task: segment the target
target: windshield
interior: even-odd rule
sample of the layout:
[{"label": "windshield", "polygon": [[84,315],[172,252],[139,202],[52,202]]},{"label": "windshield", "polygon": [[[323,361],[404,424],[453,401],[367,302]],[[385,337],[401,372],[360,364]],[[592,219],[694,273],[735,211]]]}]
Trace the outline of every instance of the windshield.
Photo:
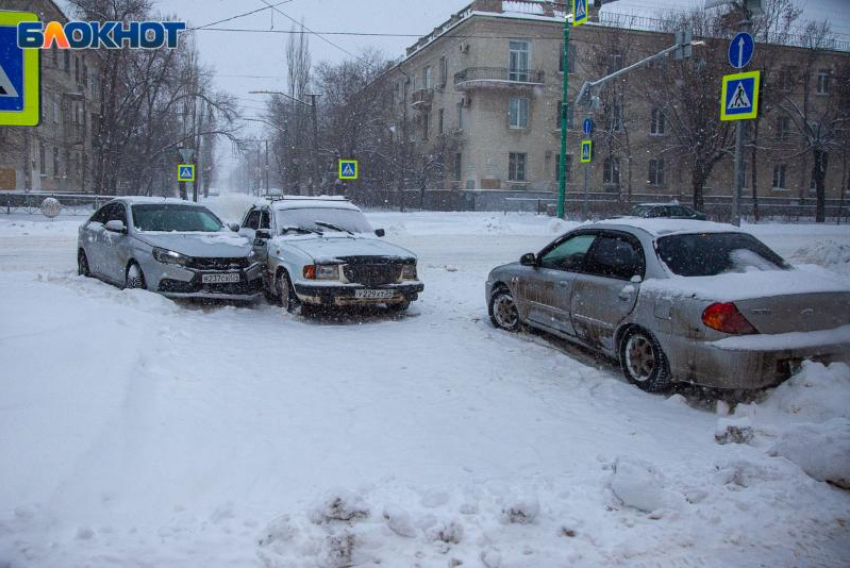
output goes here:
[{"label": "windshield", "polygon": [[631,210],[631,214],[634,216],[643,216],[654,206],[642,205],[635,205]]},{"label": "windshield", "polygon": [[223,226],[220,220],[212,213],[204,207],[178,204],[144,204],[132,206],[133,222],[136,230],[146,232],[216,232],[222,230]]},{"label": "windshield", "polygon": [[320,207],[306,208],[277,210],[275,214],[278,228],[282,230],[291,227],[326,233],[334,230],[327,225],[332,225],[346,231],[357,233],[371,233],[373,230],[365,216],[361,211],[353,209],[343,209]]},{"label": "windshield", "polygon": [[676,235],[660,238],[657,243],[657,250],[661,259],[675,274],[688,277],[711,276],[729,272],[741,272],[785,269],[786,265],[783,259],[758,240],[750,235],[739,233],[710,233],[701,234]]}]

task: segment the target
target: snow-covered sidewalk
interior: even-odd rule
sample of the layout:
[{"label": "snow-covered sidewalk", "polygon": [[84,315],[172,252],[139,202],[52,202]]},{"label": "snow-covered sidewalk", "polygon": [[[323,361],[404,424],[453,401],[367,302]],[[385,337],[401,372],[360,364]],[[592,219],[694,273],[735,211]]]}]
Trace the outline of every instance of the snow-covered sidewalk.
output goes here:
[{"label": "snow-covered sidewalk", "polygon": [[[387,228],[389,239],[418,252],[426,290],[405,318],[370,317],[363,321],[300,320],[269,306],[199,308],[77,277],[73,268],[77,219],[0,218],[0,530],[0,566],[388,566],[392,567],[719,566],[842,566],[850,556],[850,494],[823,481],[846,473],[850,418],[850,367],[812,364],[764,400],[735,409],[688,399],[647,395],[625,383],[616,367],[542,336],[501,334],[487,322],[482,288],[488,269],[537,249],[572,225],[541,217],[491,214],[371,213],[374,226]],[[779,253],[847,274],[840,248],[850,244],[846,227],[768,226],[754,228]]]}]

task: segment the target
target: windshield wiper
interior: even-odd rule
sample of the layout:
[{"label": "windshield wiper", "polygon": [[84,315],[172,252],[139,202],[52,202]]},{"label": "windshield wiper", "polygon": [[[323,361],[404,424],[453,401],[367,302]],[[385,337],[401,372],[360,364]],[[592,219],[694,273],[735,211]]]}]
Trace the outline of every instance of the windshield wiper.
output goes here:
[{"label": "windshield wiper", "polygon": [[324,227],[335,231],[348,233],[353,236],[354,234],[353,232],[335,225],[322,221],[313,221],[317,226]]},{"label": "windshield wiper", "polygon": [[281,230],[281,235],[284,235],[289,232],[296,232],[302,234],[317,234],[321,236],[322,232],[314,229],[310,229],[302,227],[289,226],[291,227],[283,227]]}]

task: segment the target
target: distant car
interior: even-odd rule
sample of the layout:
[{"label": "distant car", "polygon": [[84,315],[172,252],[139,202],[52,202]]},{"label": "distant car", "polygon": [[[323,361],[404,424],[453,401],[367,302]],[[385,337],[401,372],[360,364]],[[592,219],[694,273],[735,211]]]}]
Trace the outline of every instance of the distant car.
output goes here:
[{"label": "distant car", "polygon": [[687,219],[699,220],[703,221],[707,220],[707,215],[693,209],[674,202],[675,203],[649,203],[636,205],[631,208],[629,216],[647,218],[664,218]]},{"label": "distant car", "polygon": [[803,359],[850,360],[850,287],[827,275],[793,268],[755,237],[730,225],[686,220],[650,219],[619,219],[585,225],[558,238],[537,254],[525,254],[520,261],[493,269],[486,282],[486,298],[492,323],[499,328],[515,332],[524,324],[549,332],[619,360],[627,380],[647,391],[659,393],[678,381],[729,389],[755,389],[785,380]]},{"label": "distant car", "polygon": [[284,197],[254,206],[245,215],[239,232],[253,240],[256,252],[265,262],[265,287],[267,296],[292,312],[299,308],[302,313],[310,308],[319,306],[332,307],[383,304],[392,311],[405,311],[425,288],[417,276],[417,256],[408,250],[381,240],[384,234],[382,229],[375,231],[359,208],[342,198],[320,198]]},{"label": "distant car", "polygon": [[247,301],[259,299],[262,294],[262,266],[248,239],[234,232],[239,226],[226,227],[207,207],[181,200],[133,197],[112,200],[99,209],[79,230],[78,245],[78,270],[81,275],[94,277],[125,288],[144,288],[172,298],[193,298]]}]

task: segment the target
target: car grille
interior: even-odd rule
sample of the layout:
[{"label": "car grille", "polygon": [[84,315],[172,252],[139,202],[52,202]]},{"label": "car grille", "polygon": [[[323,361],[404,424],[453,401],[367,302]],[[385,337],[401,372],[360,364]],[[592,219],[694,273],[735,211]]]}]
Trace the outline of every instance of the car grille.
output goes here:
[{"label": "car grille", "polygon": [[201,270],[215,270],[222,271],[243,269],[249,266],[249,262],[246,257],[236,258],[205,258],[193,257],[187,265],[191,268]]},{"label": "car grille", "polygon": [[398,282],[401,276],[402,263],[385,263],[349,264],[344,266],[344,273],[346,278],[349,282],[371,286],[379,286],[388,284]]}]

